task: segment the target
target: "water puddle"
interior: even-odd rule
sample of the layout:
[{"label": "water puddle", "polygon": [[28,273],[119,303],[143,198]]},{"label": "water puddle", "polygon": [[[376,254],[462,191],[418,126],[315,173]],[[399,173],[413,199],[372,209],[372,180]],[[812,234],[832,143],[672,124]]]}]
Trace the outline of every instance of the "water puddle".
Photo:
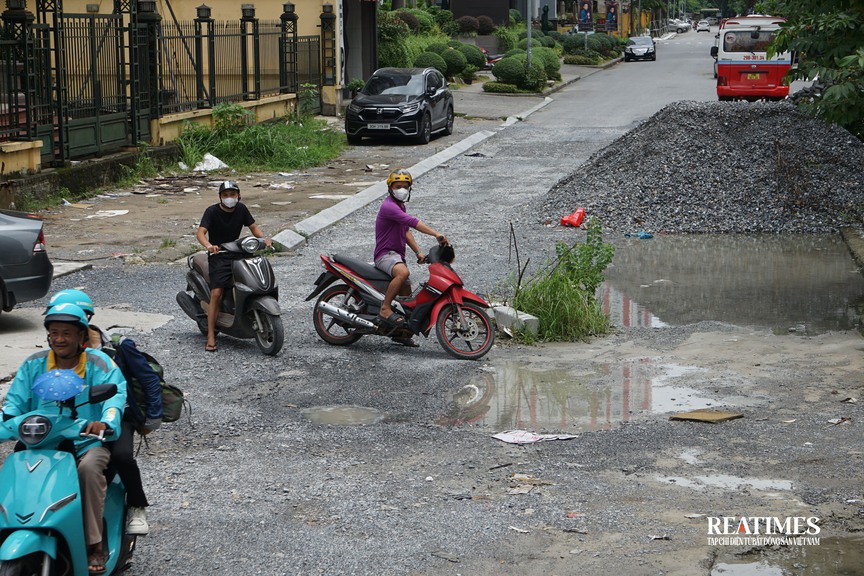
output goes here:
[{"label": "water puddle", "polygon": [[380,422],[384,419],[384,414],[375,409],[358,406],[322,406],[320,407],[312,407],[301,410],[301,415],[312,423],[324,425],[355,425],[372,424]]},{"label": "water puddle", "polygon": [[687,324],[702,321],[720,321],[741,326],[755,326],[782,332],[794,331],[811,334],[860,328],[864,306],[864,279],[851,257],[847,246],[839,235],[777,235],[755,236],[727,235],[701,235],[697,236],[657,236],[648,240],[633,240],[618,247],[600,294],[603,308],[616,325],[656,327]]},{"label": "water puddle", "polygon": [[485,373],[473,379],[450,397],[450,409],[440,420],[440,424],[453,426],[474,425],[496,430],[529,429],[533,431],[568,432],[608,429],[641,416],[685,411],[721,405],[728,407],[747,401],[742,397],[732,396],[713,397],[690,386],[681,385],[682,380],[694,385],[694,375],[702,372],[699,368],[666,364],[657,364],[647,359],[613,364],[588,365],[588,371],[578,372],[563,369],[543,370],[529,368],[514,362],[506,362],[497,366],[494,372]]},{"label": "water puddle", "polygon": [[776,480],[747,477],[740,477],[723,474],[713,474],[709,476],[696,476],[692,478],[676,477],[665,477],[657,478],[659,482],[669,483],[697,490],[702,490],[706,488],[717,488],[732,491],[738,491],[744,488],[766,491],[782,490],[787,491],[792,490],[792,482],[787,480]]},{"label": "water puddle", "polygon": [[821,537],[818,545],[780,547],[752,552],[742,556],[731,553],[722,554],[716,559],[709,576],[798,576],[804,574],[817,574],[821,576],[845,576],[862,573],[864,562],[864,536],[855,537]]}]

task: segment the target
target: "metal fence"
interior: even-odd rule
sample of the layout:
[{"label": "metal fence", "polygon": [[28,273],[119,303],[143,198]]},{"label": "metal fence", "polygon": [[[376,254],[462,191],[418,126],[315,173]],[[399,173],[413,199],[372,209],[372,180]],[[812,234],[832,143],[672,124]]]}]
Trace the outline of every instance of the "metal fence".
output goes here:
[{"label": "metal fence", "polygon": [[160,112],[164,114],[213,107],[219,103],[245,101],[282,93],[297,93],[300,85],[306,83],[321,86],[320,38],[316,36],[301,36],[296,39],[284,35],[280,21],[226,21],[201,24],[194,21],[178,22],[162,23],[159,39],[161,47]]}]

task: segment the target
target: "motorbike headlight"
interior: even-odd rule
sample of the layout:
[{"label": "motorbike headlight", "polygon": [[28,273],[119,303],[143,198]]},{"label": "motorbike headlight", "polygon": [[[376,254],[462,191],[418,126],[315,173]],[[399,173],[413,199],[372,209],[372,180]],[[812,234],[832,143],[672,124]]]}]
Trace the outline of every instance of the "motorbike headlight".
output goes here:
[{"label": "motorbike headlight", "polygon": [[19,426],[19,437],[22,442],[29,445],[35,445],[41,442],[47,436],[50,431],[52,426],[50,420],[42,416],[37,415],[26,418]]},{"label": "motorbike headlight", "polygon": [[249,236],[241,241],[241,248],[245,253],[253,254],[260,249],[260,240],[253,236]]}]

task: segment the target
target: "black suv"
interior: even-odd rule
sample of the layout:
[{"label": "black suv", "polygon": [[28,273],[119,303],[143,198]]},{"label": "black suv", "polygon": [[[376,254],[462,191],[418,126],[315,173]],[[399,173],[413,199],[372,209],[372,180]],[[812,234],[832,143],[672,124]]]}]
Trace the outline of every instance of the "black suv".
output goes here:
[{"label": "black suv", "polygon": [[452,134],[454,119],[454,99],[444,76],[435,68],[383,68],[374,72],[360,92],[353,98],[346,111],[345,126],[348,143],[357,144],[365,137],[390,136],[403,136],[412,138],[423,144],[428,143],[435,132],[442,132],[447,135]]}]

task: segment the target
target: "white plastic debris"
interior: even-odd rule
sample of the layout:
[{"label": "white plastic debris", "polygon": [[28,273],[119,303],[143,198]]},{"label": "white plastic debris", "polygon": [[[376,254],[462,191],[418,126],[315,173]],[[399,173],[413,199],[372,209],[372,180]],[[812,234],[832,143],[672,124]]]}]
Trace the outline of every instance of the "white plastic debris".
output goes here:
[{"label": "white plastic debris", "polygon": [[522,430],[512,430],[493,435],[493,438],[512,444],[522,444],[553,440],[567,440],[577,438],[577,435],[565,434],[538,434]]}]

